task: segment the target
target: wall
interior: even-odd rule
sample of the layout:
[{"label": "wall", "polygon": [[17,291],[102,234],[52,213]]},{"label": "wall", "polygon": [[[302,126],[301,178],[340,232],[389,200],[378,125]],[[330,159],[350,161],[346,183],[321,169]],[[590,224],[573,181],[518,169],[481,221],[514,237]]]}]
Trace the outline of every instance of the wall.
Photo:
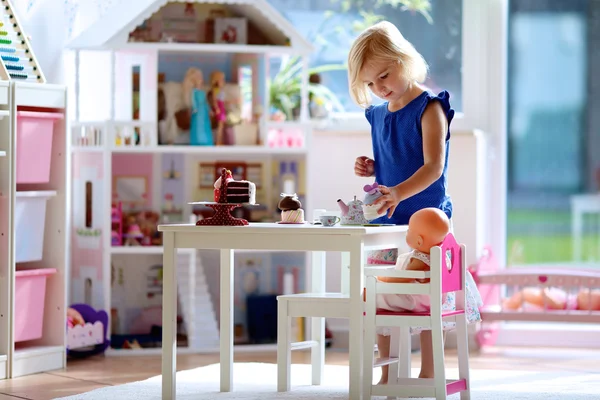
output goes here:
[{"label": "wall", "polygon": [[[99,153],[73,154],[73,188],[72,215],[73,219],[71,253],[72,257],[71,264],[70,303],[86,303],[96,308],[104,308],[102,257],[103,253],[102,236],[93,234],[93,231],[105,229],[106,211],[101,205],[103,200],[103,183],[104,175],[102,165],[102,155]],[[92,184],[92,228],[85,228],[86,203],[86,184],[89,180]],[[82,229],[81,235],[77,232]]]},{"label": "wall", "polygon": [[113,193],[115,193],[114,184],[115,177],[122,176],[141,176],[146,177],[147,182],[146,199],[146,208],[151,209],[153,206],[153,200],[154,194],[153,190],[154,180],[154,160],[152,154],[113,154],[112,165]]},{"label": "wall", "polygon": [[227,82],[231,82],[234,77],[232,77],[232,55],[219,53],[211,54],[196,54],[198,55],[188,54],[167,53],[165,54],[160,54],[158,58],[158,71],[165,74],[165,81],[169,81],[182,82],[187,70],[192,67],[198,68],[203,72],[205,83],[209,83],[211,73],[218,70],[225,72]]}]

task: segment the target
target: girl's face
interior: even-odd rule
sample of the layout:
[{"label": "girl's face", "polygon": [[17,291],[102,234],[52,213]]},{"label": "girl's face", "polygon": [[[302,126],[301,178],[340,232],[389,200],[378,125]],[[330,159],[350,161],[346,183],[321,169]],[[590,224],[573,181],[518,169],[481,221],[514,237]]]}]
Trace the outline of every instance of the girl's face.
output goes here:
[{"label": "girl's face", "polygon": [[409,80],[404,77],[402,67],[399,62],[392,62],[380,61],[378,62],[365,63],[359,74],[359,78],[366,84],[374,95],[388,102],[393,105],[409,90]]}]

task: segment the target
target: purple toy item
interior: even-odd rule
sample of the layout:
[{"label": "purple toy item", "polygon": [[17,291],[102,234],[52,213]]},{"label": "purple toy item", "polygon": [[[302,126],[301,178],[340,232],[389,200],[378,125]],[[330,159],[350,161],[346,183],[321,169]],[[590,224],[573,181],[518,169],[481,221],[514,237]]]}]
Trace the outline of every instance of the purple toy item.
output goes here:
[{"label": "purple toy item", "polygon": [[96,311],[94,308],[86,304],[74,304],[69,307],[80,313],[85,322],[93,324],[97,321],[101,322],[103,326],[103,332],[104,342],[96,345],[91,348],[85,348],[80,350],[74,349],[67,349],[67,354],[72,357],[84,357],[96,354],[103,353],[110,344],[110,341],[107,336],[108,320],[108,314],[103,310]]},{"label": "purple toy item", "polygon": [[377,182],[375,182],[371,185],[366,184],[363,188],[366,193],[363,202],[364,205],[368,205],[373,203],[375,200],[383,195],[379,190],[379,186]]}]

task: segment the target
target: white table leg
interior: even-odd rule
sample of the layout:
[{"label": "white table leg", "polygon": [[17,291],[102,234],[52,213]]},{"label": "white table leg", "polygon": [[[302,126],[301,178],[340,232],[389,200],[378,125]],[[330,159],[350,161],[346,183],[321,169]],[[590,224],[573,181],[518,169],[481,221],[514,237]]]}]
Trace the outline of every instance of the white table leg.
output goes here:
[{"label": "white table leg", "polygon": [[220,252],[220,388],[221,392],[230,392],[233,388],[233,378],[232,374],[233,364],[233,306],[234,280],[233,276],[234,262],[234,252],[230,249],[221,249]]},{"label": "white table leg", "polygon": [[340,292],[344,294],[349,294],[350,270],[350,252],[341,252],[341,288]]},{"label": "white table leg", "polygon": [[362,397],[362,379],[363,365],[362,361],[363,351],[363,298],[362,294],[364,285],[364,274],[363,270],[364,256],[364,244],[360,240],[354,242],[350,253],[349,286],[350,301],[349,362],[349,396],[350,400],[360,400]]},{"label": "white table leg", "polygon": [[163,232],[163,285],[162,318],[163,325],[162,332],[162,400],[172,400],[176,398],[176,346],[177,300],[176,265],[175,232]]},{"label": "white table leg", "polygon": [[[318,341],[319,345],[311,348],[312,381],[312,385],[320,385],[323,378],[325,351],[325,318],[312,318],[311,323],[311,339]],[[325,286],[326,280],[325,266],[326,262],[326,252],[318,251],[312,251],[311,274],[311,292],[316,293],[324,293],[326,288]]]}]

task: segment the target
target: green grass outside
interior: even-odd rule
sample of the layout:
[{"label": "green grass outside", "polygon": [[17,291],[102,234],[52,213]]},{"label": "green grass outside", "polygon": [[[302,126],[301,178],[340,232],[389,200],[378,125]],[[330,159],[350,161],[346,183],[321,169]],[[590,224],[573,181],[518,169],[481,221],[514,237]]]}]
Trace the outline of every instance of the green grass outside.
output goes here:
[{"label": "green grass outside", "polygon": [[[534,210],[509,210],[507,217],[507,228],[508,232],[507,243],[507,260],[513,264],[527,264],[573,262],[573,253],[571,231],[571,216],[569,212],[557,212]],[[600,234],[585,234],[582,239],[582,261],[595,261],[600,265]]]}]

